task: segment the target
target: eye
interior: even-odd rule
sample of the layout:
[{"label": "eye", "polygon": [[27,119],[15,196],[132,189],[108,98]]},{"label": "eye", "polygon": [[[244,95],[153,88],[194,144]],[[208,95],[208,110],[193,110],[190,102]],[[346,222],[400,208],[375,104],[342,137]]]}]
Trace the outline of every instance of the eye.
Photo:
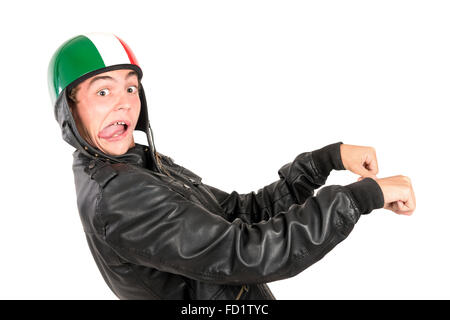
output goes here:
[{"label": "eye", "polygon": [[109,89],[103,89],[97,92],[97,94],[101,96],[105,96],[110,93]]},{"label": "eye", "polygon": [[138,91],[136,90],[138,90],[136,86],[131,86],[127,88],[127,92],[130,93],[134,93]]}]

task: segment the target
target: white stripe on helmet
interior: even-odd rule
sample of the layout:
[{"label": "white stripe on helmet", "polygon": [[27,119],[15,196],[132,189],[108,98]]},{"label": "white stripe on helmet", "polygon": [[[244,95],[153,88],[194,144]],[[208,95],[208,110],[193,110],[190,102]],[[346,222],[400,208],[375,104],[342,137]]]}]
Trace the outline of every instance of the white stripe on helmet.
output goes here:
[{"label": "white stripe on helmet", "polygon": [[90,39],[94,44],[99,52],[105,64],[105,66],[109,66],[119,64],[129,64],[130,61],[126,52],[119,40],[112,33],[100,32],[93,33],[82,34]]}]

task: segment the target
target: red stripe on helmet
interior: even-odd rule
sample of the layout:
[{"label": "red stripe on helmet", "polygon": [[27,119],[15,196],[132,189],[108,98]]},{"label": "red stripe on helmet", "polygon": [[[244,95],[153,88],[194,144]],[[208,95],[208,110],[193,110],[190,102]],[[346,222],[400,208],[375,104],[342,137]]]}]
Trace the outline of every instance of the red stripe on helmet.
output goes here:
[{"label": "red stripe on helmet", "polygon": [[128,45],[121,39],[118,36],[114,35],[120,42],[125,50],[127,54],[131,64],[135,64],[135,65],[139,66],[138,62],[134,54]]}]

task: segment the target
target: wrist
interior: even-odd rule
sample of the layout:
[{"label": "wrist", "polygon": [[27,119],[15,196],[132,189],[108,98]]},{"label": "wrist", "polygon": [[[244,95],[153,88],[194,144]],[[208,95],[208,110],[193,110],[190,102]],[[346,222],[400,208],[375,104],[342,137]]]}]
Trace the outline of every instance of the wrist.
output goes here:
[{"label": "wrist", "polygon": [[345,186],[352,196],[361,214],[367,214],[376,209],[382,208],[384,205],[384,196],[381,188],[375,180],[371,178],[365,178],[359,181]]},{"label": "wrist", "polygon": [[342,161],[340,148],[342,141],[337,143],[331,144],[319,149],[312,152],[312,158],[317,169],[320,175],[327,177],[332,170],[345,170],[345,168]]}]

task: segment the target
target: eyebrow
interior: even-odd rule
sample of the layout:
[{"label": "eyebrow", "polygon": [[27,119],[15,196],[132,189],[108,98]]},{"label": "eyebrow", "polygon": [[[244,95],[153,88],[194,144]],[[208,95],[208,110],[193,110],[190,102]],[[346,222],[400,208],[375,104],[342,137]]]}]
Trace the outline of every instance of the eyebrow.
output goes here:
[{"label": "eyebrow", "polygon": [[[93,83],[99,80],[109,80],[116,81],[116,79],[115,79],[110,76],[97,76],[90,80],[90,81],[88,85],[88,89],[90,88]],[[132,76],[137,76],[137,73],[134,71],[130,71],[125,78],[126,79],[130,78]]]}]

